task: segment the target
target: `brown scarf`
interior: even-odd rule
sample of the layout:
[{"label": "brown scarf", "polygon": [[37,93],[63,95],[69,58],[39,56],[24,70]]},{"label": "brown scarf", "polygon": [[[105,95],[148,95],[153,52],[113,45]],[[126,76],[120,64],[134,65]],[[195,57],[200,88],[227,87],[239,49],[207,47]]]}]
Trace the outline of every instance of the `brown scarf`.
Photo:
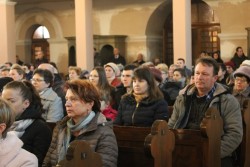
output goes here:
[{"label": "brown scarf", "polygon": [[142,100],[143,99],[149,96],[147,95],[149,94],[138,94],[140,95],[133,93],[134,96],[137,103],[141,102]]}]

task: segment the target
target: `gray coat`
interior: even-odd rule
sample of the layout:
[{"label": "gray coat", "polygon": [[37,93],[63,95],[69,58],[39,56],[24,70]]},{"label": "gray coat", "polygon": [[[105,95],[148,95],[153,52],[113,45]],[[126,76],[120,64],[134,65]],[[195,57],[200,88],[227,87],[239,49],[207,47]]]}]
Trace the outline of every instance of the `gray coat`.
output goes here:
[{"label": "gray coat", "polygon": [[[84,140],[88,142],[93,150],[94,151],[100,154],[102,158],[102,162],[104,167],[116,167],[117,165],[118,149],[115,135],[114,134],[112,127],[112,122],[107,122],[105,117],[103,114],[99,113],[95,115],[95,116],[87,126],[87,127],[86,131],[75,138],[75,140]],[[58,152],[59,154],[62,144],[62,138],[60,138],[66,130],[67,122],[70,118],[66,116],[62,121],[58,122],[54,130],[51,144],[44,161],[43,165],[44,167],[48,167],[55,166],[58,162],[59,157]]]},{"label": "gray coat", "polygon": [[62,101],[60,97],[51,89],[53,88],[47,88],[47,89],[40,93],[39,93],[43,107],[44,111],[42,115],[42,116],[46,121],[47,122],[55,123],[63,118],[64,114],[63,112]]},{"label": "gray coat", "polygon": [[[221,158],[223,158],[227,156],[231,156],[231,155],[241,142],[243,133],[242,126],[242,120],[240,106],[239,102],[237,101],[235,97],[228,93],[226,93],[227,91],[221,84],[215,83],[216,85],[216,89],[213,94],[213,99],[209,105],[209,107],[213,106],[217,108],[218,110],[221,108],[220,112],[223,122],[223,133],[221,137]],[[174,105],[173,113],[170,118],[168,124],[169,128],[175,129],[180,128],[185,128],[187,124],[189,118],[189,114],[185,116],[185,104],[186,96],[188,95],[192,95],[196,89],[194,85],[193,85],[188,88],[187,89],[187,94],[183,94],[178,96]]]},{"label": "gray coat", "polygon": [[6,138],[1,142],[0,143],[0,166],[3,167],[38,167],[38,161],[37,157],[33,154],[23,149],[22,150],[23,143],[16,135],[13,131],[12,132],[8,132]]}]

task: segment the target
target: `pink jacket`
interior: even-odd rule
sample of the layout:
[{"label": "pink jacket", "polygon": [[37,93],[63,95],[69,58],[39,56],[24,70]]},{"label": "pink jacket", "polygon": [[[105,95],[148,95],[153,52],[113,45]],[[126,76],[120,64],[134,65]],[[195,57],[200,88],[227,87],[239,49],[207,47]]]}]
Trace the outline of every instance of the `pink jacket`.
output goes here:
[{"label": "pink jacket", "polygon": [[6,137],[5,139],[0,141],[0,167],[38,167],[38,160],[35,155],[23,149],[22,150],[23,142],[13,133],[15,132],[8,132]]}]

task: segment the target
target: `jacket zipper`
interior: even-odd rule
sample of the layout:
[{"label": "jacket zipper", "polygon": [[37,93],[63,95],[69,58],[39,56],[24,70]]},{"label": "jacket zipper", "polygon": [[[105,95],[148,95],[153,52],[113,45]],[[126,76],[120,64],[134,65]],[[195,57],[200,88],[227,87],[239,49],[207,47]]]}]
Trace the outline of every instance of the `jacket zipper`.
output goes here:
[{"label": "jacket zipper", "polygon": [[137,111],[139,104],[138,102],[136,105],[136,107],[134,111],[133,110],[132,119],[132,125],[134,125],[134,118],[135,114]]}]

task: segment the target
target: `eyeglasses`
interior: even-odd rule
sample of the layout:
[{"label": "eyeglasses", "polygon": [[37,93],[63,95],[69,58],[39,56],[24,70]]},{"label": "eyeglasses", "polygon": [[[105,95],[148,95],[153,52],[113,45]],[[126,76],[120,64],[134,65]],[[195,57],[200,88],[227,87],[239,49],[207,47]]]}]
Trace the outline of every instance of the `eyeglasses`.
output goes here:
[{"label": "eyeglasses", "polygon": [[32,77],[31,82],[41,82],[45,80],[43,79],[37,79],[33,78]]},{"label": "eyeglasses", "polygon": [[246,82],[247,80],[243,78],[237,78],[236,76],[235,81],[238,82]]}]

